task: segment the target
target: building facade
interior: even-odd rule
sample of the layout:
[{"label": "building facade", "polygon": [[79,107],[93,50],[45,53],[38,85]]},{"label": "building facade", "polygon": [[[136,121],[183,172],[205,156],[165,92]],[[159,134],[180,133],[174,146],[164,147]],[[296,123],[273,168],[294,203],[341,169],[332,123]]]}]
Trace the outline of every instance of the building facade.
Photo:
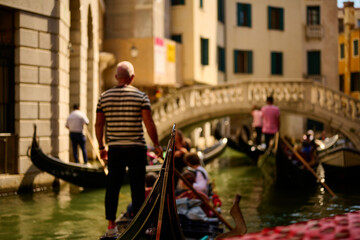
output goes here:
[{"label": "building facade", "polygon": [[358,99],[360,99],[360,55],[359,51],[360,33],[360,9],[355,9],[352,2],[344,2],[344,9],[339,9],[338,13],[339,23],[339,31],[338,46],[339,52],[338,56],[339,66],[339,87],[341,91]]},{"label": "building facade", "polygon": [[[42,150],[47,154],[58,157],[65,161],[69,161],[70,155],[69,131],[65,127],[66,119],[74,104],[79,104],[81,110],[90,118],[90,126],[94,125],[96,103],[99,95],[99,84],[100,80],[99,65],[106,66],[106,61],[100,62],[100,53],[102,46],[102,16],[105,10],[104,2],[100,0],[51,0],[23,1],[0,0],[0,96],[0,108],[1,158],[0,187],[4,192],[8,188],[13,188],[12,183],[21,184],[35,184],[49,181],[49,174],[38,174],[39,170],[33,166],[27,152],[32,140],[33,130],[33,124],[37,125],[37,134]],[[95,135],[90,127],[90,135]],[[13,177],[22,177],[14,181]],[[91,147],[89,151],[91,156]]]}]

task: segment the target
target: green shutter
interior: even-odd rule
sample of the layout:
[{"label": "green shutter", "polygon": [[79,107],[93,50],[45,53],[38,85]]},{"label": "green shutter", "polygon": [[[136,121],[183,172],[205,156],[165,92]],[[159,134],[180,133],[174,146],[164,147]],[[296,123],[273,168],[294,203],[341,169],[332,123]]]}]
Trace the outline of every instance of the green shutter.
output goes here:
[{"label": "green shutter", "polygon": [[225,50],[224,48],[218,47],[218,70],[222,72],[225,72]]},{"label": "green shutter", "polygon": [[246,8],[247,6],[247,22],[249,27],[251,27],[251,5],[249,4],[247,4]]},{"label": "green shutter", "polygon": [[278,68],[279,69],[278,74],[283,74],[283,54],[281,53],[279,53],[279,57]]},{"label": "green shutter", "polygon": [[271,52],[271,74],[276,74],[276,54],[275,52]]},{"label": "green shutter", "polygon": [[224,22],[224,0],[218,0],[218,21],[222,22],[223,24]]},{"label": "green shutter", "polygon": [[251,73],[253,72],[253,65],[252,61],[253,63],[252,51],[249,51],[247,52],[248,56],[248,71],[246,72]]},{"label": "green shutter", "polygon": [[236,50],[234,50],[234,73],[238,73],[238,51]]},{"label": "green shutter", "polygon": [[204,65],[208,65],[209,63],[209,41],[210,40],[201,38],[201,64]]},{"label": "green shutter", "polygon": [[272,25],[271,18],[272,8],[270,7],[268,7],[268,29],[272,29]]},{"label": "green shutter", "polygon": [[238,3],[237,4],[237,26],[241,26],[242,25],[241,18],[241,12],[243,11],[242,4]]},{"label": "green shutter", "polygon": [[354,43],[354,56],[357,56],[359,53],[359,41],[358,40],[354,40],[353,45]]},{"label": "green shutter", "polygon": [[321,56],[320,51],[311,51],[309,52],[308,53],[308,75],[320,75],[321,73]]},{"label": "green shutter", "polygon": [[283,30],[284,30],[284,9],[282,8],[278,9],[280,10],[280,29]]}]

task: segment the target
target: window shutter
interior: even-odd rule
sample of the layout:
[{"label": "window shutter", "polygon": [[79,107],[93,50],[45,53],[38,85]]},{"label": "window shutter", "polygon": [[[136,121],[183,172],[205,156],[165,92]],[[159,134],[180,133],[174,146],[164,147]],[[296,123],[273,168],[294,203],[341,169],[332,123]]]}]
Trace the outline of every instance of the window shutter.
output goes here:
[{"label": "window shutter", "polygon": [[276,72],[276,53],[272,52],[271,55],[271,74],[275,74]]},{"label": "window shutter", "polygon": [[252,51],[249,51],[247,52],[248,56],[248,73],[252,73],[253,71],[253,65],[252,63],[253,59],[252,55]]},{"label": "window shutter", "polygon": [[271,16],[272,8],[270,7],[268,7],[268,29],[271,29],[272,27]]},{"label": "window shutter", "polygon": [[279,9],[280,11],[280,29],[283,30],[284,30],[284,9],[283,8]]},{"label": "window shutter", "polygon": [[237,26],[241,26],[242,25],[241,20],[241,16],[243,8],[242,10],[242,4],[238,3],[237,6]]},{"label": "window shutter", "polygon": [[310,51],[312,52],[308,52],[308,75],[320,75],[321,73],[321,56],[320,51]]},{"label": "window shutter", "polygon": [[281,53],[279,53],[279,57],[278,68],[279,69],[278,74],[283,74],[283,54]]},{"label": "window shutter", "polygon": [[209,40],[207,39],[201,38],[201,64],[204,65],[208,65],[209,63],[209,42],[208,44]]},{"label": "window shutter", "polygon": [[249,4],[246,5],[247,9],[247,22],[249,27],[251,27],[251,5]]},{"label": "window shutter", "polygon": [[236,50],[234,50],[234,73],[238,73],[238,51]]}]

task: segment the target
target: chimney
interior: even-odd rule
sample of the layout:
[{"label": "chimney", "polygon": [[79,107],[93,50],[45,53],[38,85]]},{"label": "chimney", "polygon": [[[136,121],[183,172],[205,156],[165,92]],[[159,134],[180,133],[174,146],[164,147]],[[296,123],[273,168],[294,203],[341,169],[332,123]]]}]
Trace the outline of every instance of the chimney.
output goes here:
[{"label": "chimney", "polygon": [[348,1],[349,2],[344,2],[344,23],[345,27],[347,26],[351,29],[353,29],[355,23],[354,8],[354,2],[350,2]]}]

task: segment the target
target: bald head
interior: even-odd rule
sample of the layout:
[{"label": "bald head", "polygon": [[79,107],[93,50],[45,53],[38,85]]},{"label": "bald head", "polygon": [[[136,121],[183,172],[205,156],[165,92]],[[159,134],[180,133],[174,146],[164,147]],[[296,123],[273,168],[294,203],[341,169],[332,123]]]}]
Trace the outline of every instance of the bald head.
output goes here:
[{"label": "bald head", "polygon": [[119,84],[131,84],[132,81],[134,77],[134,68],[132,64],[130,62],[126,61],[119,62],[117,66],[115,78],[118,80]]}]

